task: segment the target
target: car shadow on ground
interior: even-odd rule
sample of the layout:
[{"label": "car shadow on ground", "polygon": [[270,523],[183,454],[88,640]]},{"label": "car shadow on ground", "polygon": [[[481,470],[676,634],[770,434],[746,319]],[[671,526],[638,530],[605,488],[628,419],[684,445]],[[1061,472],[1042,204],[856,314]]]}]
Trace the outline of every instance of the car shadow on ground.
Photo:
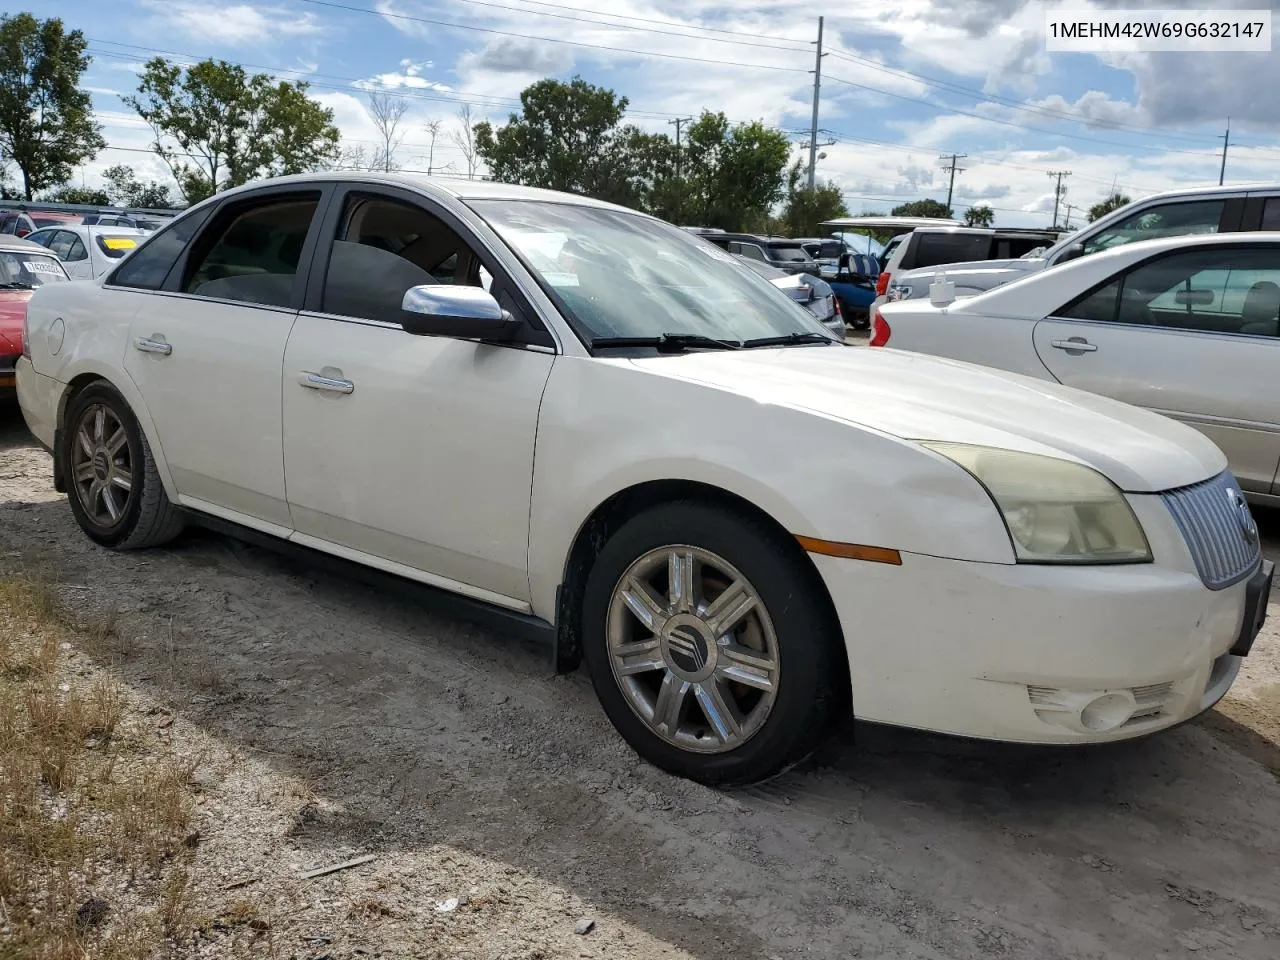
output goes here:
[{"label": "car shadow on ground", "polygon": [[[370,587],[224,536],[196,531],[164,550],[114,555],[88,544],[58,501],[0,504],[0,552],[53,571],[70,589],[77,617],[113,610],[131,639],[120,667],[128,680],[166,700],[183,717],[278,769],[314,784],[324,803],[289,835],[300,849],[322,856],[339,844],[399,857],[444,844],[543,878],[702,958],[863,955],[941,957],[1144,957],[1217,945],[1241,957],[1271,957],[1269,939],[1280,935],[1280,893],[1272,866],[1280,856],[1275,746],[1221,714],[1139,742],[1056,751],[971,742],[848,723],[801,767],[763,785],[721,793],[669,777],[638,760],[606,723],[585,675],[552,676],[548,650],[452,619],[394,589]],[[0,451],[19,446],[12,427],[0,422]]]}]

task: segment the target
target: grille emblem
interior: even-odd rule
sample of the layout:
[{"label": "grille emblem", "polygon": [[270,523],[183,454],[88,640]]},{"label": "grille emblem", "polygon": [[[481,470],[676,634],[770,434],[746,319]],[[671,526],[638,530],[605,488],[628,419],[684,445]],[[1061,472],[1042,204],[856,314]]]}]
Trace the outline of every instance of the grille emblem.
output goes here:
[{"label": "grille emblem", "polygon": [[1229,501],[1234,509],[1244,540],[1251,545],[1257,543],[1259,532],[1256,522],[1252,516],[1245,498],[1236,488],[1230,487],[1225,491]]}]

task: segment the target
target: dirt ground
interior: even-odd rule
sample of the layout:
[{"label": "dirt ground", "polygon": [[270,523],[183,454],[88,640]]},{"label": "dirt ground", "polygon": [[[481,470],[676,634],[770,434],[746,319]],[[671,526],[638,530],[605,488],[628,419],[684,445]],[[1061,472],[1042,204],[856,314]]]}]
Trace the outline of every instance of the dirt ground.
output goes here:
[{"label": "dirt ground", "polygon": [[[804,768],[759,788],[721,794],[669,777],[638,761],[607,725],[585,676],[552,677],[547,652],[433,613],[429,607],[331,576],[231,539],[198,533],[162,551],[117,555],[95,548],[76,528],[64,499],[51,489],[49,457],[33,446],[15,409],[0,407],[0,564],[39,570],[56,580],[60,604],[88,615],[114,609],[121,638],[117,669],[135,699],[163,706],[156,734],[201,757],[195,889],[206,913],[249,912],[264,922],[203,938],[198,953],[206,956],[542,958],[946,958],[1276,958],[1280,920],[1280,605],[1228,701],[1205,718],[1142,742],[1065,752],[1005,748],[850,725]],[[301,872],[366,854],[376,858],[358,867],[307,881]],[[1259,511],[1271,557],[1280,559],[1280,514]]]}]

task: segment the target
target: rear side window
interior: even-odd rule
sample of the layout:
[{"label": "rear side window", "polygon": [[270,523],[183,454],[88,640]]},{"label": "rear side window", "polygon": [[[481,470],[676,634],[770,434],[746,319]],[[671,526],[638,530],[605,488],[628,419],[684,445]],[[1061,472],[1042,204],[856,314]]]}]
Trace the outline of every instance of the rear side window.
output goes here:
[{"label": "rear side window", "polygon": [[65,259],[70,262],[83,260],[88,257],[88,253],[80,237],[73,234],[69,234],[72,238],[68,254]]},{"label": "rear side window", "polygon": [[229,216],[221,217],[211,230],[213,243],[200,242],[186,268],[182,291],[196,296],[283,307],[291,305],[295,278],[303,246],[319,203],[320,193],[288,197],[272,197],[233,208]]},{"label": "rear side window", "polygon": [[157,290],[162,286],[174,264],[192,238],[209,217],[212,208],[205,209],[180,217],[153,235],[141,246],[114,272],[108,283],[120,286],[140,289]]},{"label": "rear side window", "polygon": [[916,235],[914,249],[909,249],[902,265],[903,270],[970,261],[988,259],[991,243],[991,236],[986,234],[961,234],[921,232]]},{"label": "rear side window", "polygon": [[1280,197],[1274,197],[1266,200],[1263,213],[1260,229],[1263,231],[1280,231]]},{"label": "rear side window", "polygon": [[1211,234],[1217,232],[1222,215],[1225,201],[1217,200],[1183,201],[1153,206],[1124,218],[1083,241],[1084,254],[1090,254],[1133,242],[1172,236]]},{"label": "rear side window", "polygon": [[769,244],[770,259],[777,262],[804,262],[812,258],[801,245]]}]

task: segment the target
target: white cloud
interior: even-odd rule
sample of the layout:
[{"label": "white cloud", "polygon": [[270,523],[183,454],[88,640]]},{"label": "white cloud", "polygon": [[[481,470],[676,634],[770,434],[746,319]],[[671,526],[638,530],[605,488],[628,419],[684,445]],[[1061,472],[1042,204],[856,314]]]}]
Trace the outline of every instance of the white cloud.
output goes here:
[{"label": "white cloud", "polygon": [[271,44],[283,37],[315,36],[324,29],[315,15],[284,7],[260,6],[242,2],[224,6],[216,6],[200,0],[140,0],[162,26],[192,38],[222,44],[263,46]]}]

